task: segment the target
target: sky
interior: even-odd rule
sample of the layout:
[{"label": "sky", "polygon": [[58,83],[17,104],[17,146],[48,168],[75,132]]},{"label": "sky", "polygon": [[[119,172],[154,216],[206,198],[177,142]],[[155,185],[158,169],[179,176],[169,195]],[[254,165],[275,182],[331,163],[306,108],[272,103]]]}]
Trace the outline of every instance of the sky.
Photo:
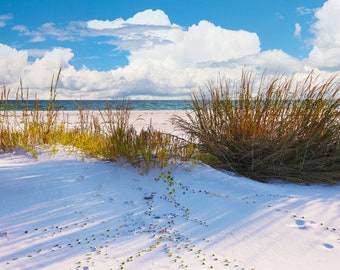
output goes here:
[{"label": "sky", "polygon": [[251,70],[257,72],[304,75],[313,70],[323,75],[331,75],[340,71],[340,0],[334,0],[202,0],[132,0],[128,1],[104,0],[99,1],[81,0],[61,0],[57,1],[43,0],[1,0],[0,5],[0,84],[9,87],[15,92],[21,79],[25,88],[30,89],[30,93],[37,93],[40,99],[48,98],[52,75],[62,68],[61,76],[58,85],[58,99],[114,99],[128,96],[133,99],[187,99],[193,90],[220,76],[228,78],[238,78],[243,70]]}]

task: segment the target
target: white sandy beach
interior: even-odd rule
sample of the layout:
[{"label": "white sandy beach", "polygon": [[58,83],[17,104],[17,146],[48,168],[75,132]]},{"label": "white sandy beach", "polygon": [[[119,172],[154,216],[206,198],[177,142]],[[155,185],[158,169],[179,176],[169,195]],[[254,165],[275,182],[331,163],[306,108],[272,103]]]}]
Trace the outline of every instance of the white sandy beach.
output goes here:
[{"label": "white sandy beach", "polygon": [[[38,161],[23,153],[0,153],[0,269],[176,269],[199,269],[314,270],[338,270],[340,262],[340,186],[330,187],[317,185],[305,186],[290,184],[265,184],[217,170],[205,165],[181,164],[169,174],[174,183],[170,186],[161,179],[155,182],[161,171],[155,168],[145,176],[129,165],[119,166],[115,164],[91,159],[83,160],[78,154],[69,154],[61,149],[56,155],[52,156],[42,148]],[[137,129],[147,126],[152,118],[153,126],[165,132],[177,132],[168,120],[173,113],[185,113],[181,111],[132,111],[131,120]]]}]

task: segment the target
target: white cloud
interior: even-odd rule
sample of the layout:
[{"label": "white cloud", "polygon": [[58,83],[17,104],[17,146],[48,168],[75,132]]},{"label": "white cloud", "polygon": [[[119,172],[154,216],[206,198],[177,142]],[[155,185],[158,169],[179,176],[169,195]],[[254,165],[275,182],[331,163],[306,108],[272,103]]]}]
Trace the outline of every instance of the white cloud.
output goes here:
[{"label": "white cloud", "polygon": [[[171,23],[167,16],[163,11],[157,10],[155,11],[148,10],[136,14],[136,15],[125,21],[118,19],[112,22],[104,21],[91,21],[87,23],[92,29],[107,30],[112,30],[111,35],[115,36],[115,39],[109,41],[110,44],[115,45],[122,50],[129,50],[131,53],[130,62],[137,58],[144,58],[161,59],[170,57],[178,63],[191,64],[211,60],[221,60],[221,56],[224,60],[231,58],[235,58],[260,51],[260,43],[257,34],[244,31],[233,31],[221,28],[207,21],[201,21],[198,25],[194,25],[185,30],[176,25]],[[98,34],[105,34],[105,32],[99,32]]]},{"label": "white cloud", "polygon": [[121,18],[111,21],[107,20],[103,21],[99,20],[91,20],[87,22],[87,27],[98,30],[109,29],[115,29],[125,27],[129,25],[134,25],[165,26],[171,26],[170,20],[166,14],[161,10],[156,10],[154,11],[149,9],[142,12],[138,12],[132,17],[126,20],[126,21]]},{"label": "white cloud", "polygon": [[114,29],[122,27],[124,23],[124,20],[121,18],[119,18],[113,21],[105,20],[106,21],[98,20],[91,20],[87,22],[87,27],[93,29],[97,30],[110,29]]},{"label": "white cloud", "polygon": [[38,31],[31,31],[27,26],[23,25],[16,25],[12,27],[12,30],[17,31],[22,35],[28,36],[32,36],[32,37],[30,41],[33,42],[40,42],[45,41],[45,39],[44,34]]},{"label": "white cloud", "polygon": [[245,66],[252,67],[255,69],[266,69],[270,72],[277,73],[292,73],[301,71],[303,67],[303,63],[287,54],[281,50],[274,50],[264,51],[258,54],[252,55],[246,58],[242,61]]},{"label": "white cloud", "polygon": [[142,12],[140,12],[125,21],[121,18],[111,21],[92,20],[87,22],[86,25],[87,31],[82,32],[82,36],[103,36],[109,38],[113,37],[113,39],[108,39],[106,43],[114,45],[119,49],[133,51],[143,47],[151,47],[157,44],[171,43],[171,39],[172,33],[182,29],[177,25],[171,23],[167,15],[162,10],[146,10]]},{"label": "white cloud", "polygon": [[[51,51],[47,51],[39,58],[32,63],[28,61],[29,54],[39,55],[43,52],[36,50],[31,51],[21,50],[17,50],[6,45],[0,43],[0,84],[5,84],[9,86],[14,91],[18,88],[20,79],[23,79],[24,86],[32,90],[32,94],[37,91],[42,93],[42,98],[48,97],[48,90],[50,86],[52,75],[57,73],[60,67],[66,71],[70,68],[69,62],[73,55],[70,49],[54,49]],[[12,94],[16,94],[13,91]]]},{"label": "white cloud", "polygon": [[202,62],[213,61],[226,61],[230,59],[238,58],[260,52],[260,44],[258,35],[244,31],[233,31],[224,29],[206,21],[202,21],[197,25],[190,26],[187,31],[176,29],[169,32],[163,37],[171,42],[164,44],[157,44],[144,48],[140,48],[131,52],[129,58],[130,62],[143,59],[147,62],[150,59],[176,63],[176,66],[183,67],[194,66]]},{"label": "white cloud", "polygon": [[29,35],[31,33],[27,26],[23,25],[15,25],[17,26],[13,26],[12,29],[13,30],[17,31],[25,35]]},{"label": "white cloud", "polygon": [[[41,42],[46,40],[46,37],[51,37],[61,41],[70,40],[74,41],[78,38],[75,37],[78,36],[82,34],[81,23],[77,23],[79,24],[73,22],[65,29],[60,28],[56,27],[54,23],[50,22],[49,23],[45,23],[36,29],[34,30],[29,29],[27,26],[23,25],[16,25],[12,27],[12,30],[17,31],[22,35],[29,36],[31,36],[30,42]],[[77,25],[77,28],[74,28],[74,25]]]},{"label": "white cloud", "polygon": [[[144,94],[153,95],[175,95],[188,94],[189,90],[198,84],[202,84],[212,76],[216,76],[218,72],[216,69],[210,67],[202,68],[201,62],[229,61],[228,60],[241,58],[253,54],[259,53],[260,49],[259,37],[255,34],[244,31],[233,31],[224,29],[206,21],[202,21],[197,25],[193,25],[186,30],[176,27],[166,30],[153,29],[148,31],[147,45],[131,48],[129,43],[126,48],[124,42],[119,44],[122,49],[130,48],[129,66],[113,71],[112,74],[115,78],[124,78],[118,82],[122,89],[127,89],[130,95],[140,95]],[[161,42],[158,40],[165,40],[168,42]],[[232,66],[230,70],[235,69]]]},{"label": "white cloud", "polygon": [[[320,67],[324,66],[323,57],[327,60],[327,64],[331,67],[339,66],[338,59],[334,57],[339,52],[338,21],[334,12],[330,12],[331,22],[325,14],[329,8],[336,11],[336,1],[330,0],[316,14],[317,21],[313,26],[315,37],[310,58],[303,61],[294,58],[279,49],[266,51],[261,51],[259,38],[257,34],[242,30],[236,31],[225,29],[205,20],[186,28],[171,23],[167,15],[162,10],[140,12],[130,18],[125,20],[121,18],[111,21],[94,20],[86,22],[70,23],[66,29],[59,29],[52,23],[45,24],[36,30],[32,31],[23,26],[16,26],[15,29],[25,35],[31,35],[33,39],[43,38],[48,34],[56,39],[87,38],[100,36],[108,39],[106,42],[116,46],[121,50],[129,51],[128,62],[126,66],[103,72],[86,68],[78,69],[71,65],[74,54],[70,48],[58,48],[49,51],[35,50],[19,51],[5,45],[0,46],[0,82],[12,83],[15,89],[21,76],[25,85],[39,94],[39,98],[48,98],[52,74],[56,74],[60,66],[63,68],[59,85],[58,98],[74,98],[79,99],[104,98],[114,98],[128,95],[133,98],[143,98],[151,96],[160,98],[187,97],[190,90],[216,77],[220,74],[224,76],[238,78],[244,68],[254,69],[260,72],[265,69],[277,73],[303,73],[309,70],[313,63]],[[299,37],[301,30],[300,25],[296,23],[295,34]],[[28,62],[28,56],[36,58],[35,62]],[[330,27],[335,22],[336,28]],[[8,69],[8,63],[13,64]]]},{"label": "white cloud", "polygon": [[0,84],[10,84],[14,81],[17,81],[20,77],[24,75],[24,70],[27,65],[28,54],[24,51],[19,51],[4,44],[0,44]]},{"label": "white cloud", "polygon": [[309,64],[317,67],[322,69],[339,70],[340,66],[340,1],[336,0],[327,0],[322,7],[315,12],[316,22],[313,24],[312,29],[315,37],[312,42],[313,48],[309,56]]},{"label": "white cloud", "polygon": [[[244,31],[233,31],[221,28],[207,21],[202,21],[197,24],[185,29],[171,23],[167,15],[162,11],[145,10],[126,20],[120,19],[112,21],[89,21],[86,27],[90,27],[86,33],[82,24],[74,25],[73,31],[78,31],[81,35],[96,36],[102,35],[116,38],[112,43],[124,50],[129,50],[130,54],[128,58],[129,64],[125,67],[115,69],[105,72],[85,69],[77,70],[69,64],[74,55],[70,49],[56,49],[39,56],[40,51],[29,51],[30,55],[38,57],[34,63],[28,63],[25,69],[24,83],[30,88],[34,89],[43,88],[48,89],[51,75],[57,71],[60,66],[64,66],[60,83],[60,91],[63,96],[86,96],[86,98],[107,98],[127,95],[138,96],[150,96],[167,97],[188,95],[189,91],[198,84],[202,84],[213,76],[215,77],[220,71],[213,67],[202,67],[202,63],[208,62],[229,61],[239,59],[260,52],[260,42],[257,34]],[[66,31],[56,29],[54,24],[45,24],[39,29],[52,35],[68,36]],[[233,66],[223,68],[230,73],[240,69]],[[26,34],[30,31],[24,27],[16,27],[18,31]]]},{"label": "white cloud", "polygon": [[169,19],[167,15],[161,10],[156,10],[154,11],[149,9],[142,12],[140,12],[136,14],[131,18],[130,18],[125,22],[129,24],[146,25],[153,25],[166,26],[170,26],[171,24]]},{"label": "white cloud", "polygon": [[[67,75],[67,71],[70,67],[69,62],[73,55],[71,49],[56,48],[51,51],[46,51],[42,57],[37,59],[33,62],[26,65],[24,73],[22,77],[24,87],[30,89],[31,98],[37,93],[40,99],[45,99],[49,98],[49,88],[50,90],[52,76],[57,74],[58,71],[61,67],[66,76]],[[61,78],[59,85],[63,90],[63,82]],[[15,85],[15,80],[12,84]]]},{"label": "white cloud", "polygon": [[34,37],[35,39],[40,38],[38,39],[44,40],[44,37],[42,36],[48,35],[53,37],[57,39],[58,40],[73,40],[75,39],[73,35],[70,32],[70,31],[62,29],[55,27],[55,24],[50,22],[42,25],[35,34]]},{"label": "white cloud", "polygon": [[46,38],[42,35],[39,34],[34,36],[30,39],[30,42],[42,42],[46,40]]},{"label": "white cloud", "polygon": [[13,19],[12,15],[0,15],[0,27],[2,27],[6,26],[7,22],[8,21]]},{"label": "white cloud", "polygon": [[301,32],[302,28],[300,24],[299,23],[295,23],[295,26],[294,37],[300,38],[301,36]]}]

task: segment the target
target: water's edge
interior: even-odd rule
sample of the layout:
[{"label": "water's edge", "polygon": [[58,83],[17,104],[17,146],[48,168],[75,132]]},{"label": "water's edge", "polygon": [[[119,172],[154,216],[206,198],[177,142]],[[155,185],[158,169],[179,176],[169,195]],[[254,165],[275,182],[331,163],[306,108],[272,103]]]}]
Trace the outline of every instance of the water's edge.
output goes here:
[{"label": "water's edge", "polygon": [[[71,100],[55,100],[54,107],[62,111],[78,111],[80,108],[84,110],[105,110],[107,107],[108,102],[112,108],[116,108],[117,104],[120,108],[124,101],[118,100],[83,100],[79,101]],[[190,109],[190,100],[129,100],[128,103],[131,110],[186,110]],[[15,110],[21,110],[28,107],[28,110],[33,110],[35,107],[37,105],[39,110],[46,110],[48,106],[48,100],[39,100],[37,104],[35,100],[24,101],[20,101],[10,100],[6,102],[0,102],[0,110],[6,110],[4,109]]]}]

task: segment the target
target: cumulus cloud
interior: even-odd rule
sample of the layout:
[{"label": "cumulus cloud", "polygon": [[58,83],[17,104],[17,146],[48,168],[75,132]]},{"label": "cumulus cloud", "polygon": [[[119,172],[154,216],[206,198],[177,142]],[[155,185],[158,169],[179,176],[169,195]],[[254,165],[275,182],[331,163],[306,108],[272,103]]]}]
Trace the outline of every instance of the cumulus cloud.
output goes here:
[{"label": "cumulus cloud", "polygon": [[89,31],[83,33],[89,35],[95,36],[114,37],[107,40],[106,43],[116,46],[118,50],[127,50],[132,51],[137,50],[142,47],[151,47],[157,44],[164,44],[172,42],[171,38],[177,31],[181,31],[181,28],[177,25],[171,23],[167,15],[161,10],[147,10],[140,12],[125,21],[121,18],[111,21],[92,20],[87,22],[86,26]]},{"label": "cumulus cloud", "polygon": [[31,64],[26,68],[25,83],[31,88],[35,89],[40,87],[49,89],[48,88],[50,85],[51,76],[58,71],[59,67],[65,70],[70,67],[69,62],[73,57],[74,55],[71,49],[56,48],[51,51],[48,51],[44,53],[43,57],[37,59]]},{"label": "cumulus cloud", "polygon": [[10,84],[14,81],[17,81],[20,77],[24,75],[24,71],[27,65],[28,54],[24,51],[19,51],[4,44],[0,44],[0,84]]},{"label": "cumulus cloud", "polygon": [[260,52],[260,44],[258,35],[244,31],[233,31],[224,29],[213,24],[207,21],[202,21],[197,25],[193,25],[186,31],[179,30],[171,32],[166,38],[172,42],[165,44],[157,44],[144,48],[140,48],[131,52],[129,58],[130,62],[143,59],[146,61],[150,59],[175,63],[178,66],[185,67],[198,65],[199,63],[209,61],[225,61],[242,57]]},{"label": "cumulus cloud", "polygon": [[315,16],[316,20],[312,27],[312,31],[315,37],[312,41],[313,48],[309,55],[309,64],[317,67],[321,69],[339,70],[340,66],[340,1],[336,0],[327,0],[322,7],[315,12]]},{"label": "cumulus cloud", "polygon": [[[121,40],[113,41],[122,49],[127,49],[131,52],[128,58],[129,65],[123,68],[112,71],[111,75],[115,78],[120,80],[114,85],[118,88],[126,89],[130,95],[139,96],[143,95],[174,96],[187,95],[192,88],[198,84],[204,83],[205,81],[218,73],[216,69],[210,66],[205,67],[203,72],[202,63],[209,62],[226,61],[240,58],[260,52],[260,42],[257,34],[244,31],[233,31],[221,28],[207,21],[201,21],[197,25],[193,25],[186,30],[174,25],[172,26],[166,15],[162,20],[158,20],[157,24],[170,27],[166,29],[154,28],[155,23],[148,22],[153,27],[145,27],[139,34],[129,39],[125,37]],[[132,46],[131,43],[136,44],[141,44],[144,46]],[[229,67],[228,70],[234,70],[234,67]],[[137,23],[143,23],[139,19]],[[164,16],[164,13],[157,14]]]},{"label": "cumulus cloud", "polygon": [[284,73],[289,74],[301,71],[303,67],[303,63],[301,61],[294,58],[289,55],[281,50],[274,49],[276,50],[271,50],[265,51],[255,55],[251,55],[242,61],[244,64],[258,70],[265,69],[275,73]]},{"label": "cumulus cloud", "polygon": [[[29,88],[34,92],[38,91],[42,93],[42,97],[48,97],[48,91],[51,81],[52,75],[57,73],[60,67],[61,68],[66,71],[70,68],[69,62],[73,55],[72,51],[68,49],[57,48],[50,51],[45,51],[45,52],[34,50],[36,51],[17,50],[6,45],[0,43],[0,84],[7,84],[12,90],[16,90],[18,88],[20,79],[23,80],[25,87]],[[28,61],[29,54],[33,54],[44,54],[33,62]]]},{"label": "cumulus cloud", "polygon": [[138,13],[134,16],[126,20],[120,18],[113,21],[107,21],[92,20],[87,22],[87,26],[93,30],[98,30],[97,35],[111,35],[116,38],[107,42],[111,44],[116,45],[120,50],[130,50],[130,61],[143,58],[146,59],[170,59],[185,66],[211,60],[225,60],[259,52],[260,48],[259,38],[256,34],[245,31],[233,31],[221,28],[207,21],[200,21],[197,25],[193,25],[186,30],[183,29],[177,25],[171,23],[167,15],[162,10],[147,10]]},{"label": "cumulus cloud", "polygon": [[[62,75],[59,86],[64,97],[85,95],[89,98],[111,98],[127,95],[137,97],[153,96],[162,97],[181,97],[188,94],[192,88],[217,75],[220,71],[212,66],[202,67],[208,62],[230,61],[243,58],[260,52],[260,41],[256,34],[241,30],[235,31],[224,29],[207,21],[202,21],[185,29],[175,24],[171,23],[167,15],[162,10],[145,10],[126,20],[120,18],[112,21],[91,20],[85,24],[80,22],[71,24],[64,30],[58,29],[51,23],[42,25],[37,32],[42,33],[49,32],[50,36],[66,37],[72,33],[78,32],[78,36],[102,36],[115,39],[107,41],[121,49],[129,51],[128,62],[127,66],[104,72],[86,69],[76,70],[70,63],[75,54],[69,49],[56,49],[45,52],[38,50],[25,51],[26,55],[37,56],[36,60],[25,67],[25,82],[30,88],[37,89],[49,86],[51,75],[57,71],[59,66],[63,67]],[[23,34],[33,34],[37,37],[39,35],[22,26],[16,26],[15,29]],[[231,65],[223,68],[230,73],[241,68]]]},{"label": "cumulus cloud", "polygon": [[128,27],[130,25],[138,25],[161,26],[171,26],[170,20],[166,14],[161,10],[156,10],[154,11],[149,9],[142,12],[138,12],[132,17],[126,20],[119,18],[112,21],[106,20],[105,21],[99,20],[91,20],[87,22],[87,27],[98,30],[109,29],[115,29],[124,27]]}]

